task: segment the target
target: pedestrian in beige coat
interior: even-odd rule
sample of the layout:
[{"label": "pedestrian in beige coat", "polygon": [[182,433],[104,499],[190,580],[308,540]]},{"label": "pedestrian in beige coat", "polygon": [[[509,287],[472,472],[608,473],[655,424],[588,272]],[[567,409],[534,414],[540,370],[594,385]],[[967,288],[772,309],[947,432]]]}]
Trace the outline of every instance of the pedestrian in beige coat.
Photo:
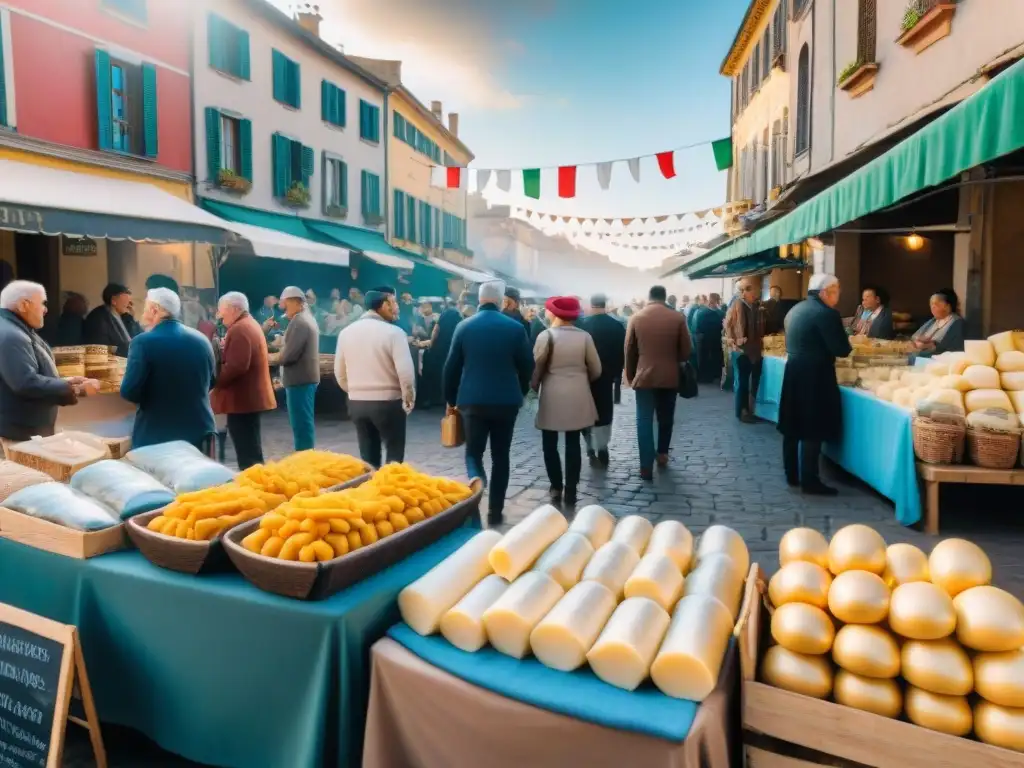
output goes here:
[{"label": "pedestrian in beige coat", "polygon": [[[584,330],[573,325],[581,313],[580,301],[573,297],[553,297],[545,305],[551,326],[538,335],[534,348],[535,369],[534,382],[540,394],[536,426],[541,430],[544,461],[550,483],[550,495],[553,504],[575,505],[581,466],[581,432],[595,423],[598,414],[591,391],[591,383],[601,375],[601,362],[592,337]],[[558,448],[558,433],[565,433],[566,456],[564,481]]]}]

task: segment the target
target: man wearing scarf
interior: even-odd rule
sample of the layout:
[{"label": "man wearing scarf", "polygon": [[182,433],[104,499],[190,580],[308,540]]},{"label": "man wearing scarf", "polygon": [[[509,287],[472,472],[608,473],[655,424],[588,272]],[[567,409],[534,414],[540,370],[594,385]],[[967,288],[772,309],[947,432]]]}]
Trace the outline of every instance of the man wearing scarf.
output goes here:
[{"label": "man wearing scarf", "polygon": [[739,285],[738,299],[730,304],[724,323],[725,338],[729,351],[732,370],[736,380],[734,389],[736,418],[745,423],[755,423],[754,404],[761,376],[765,314],[758,299],[756,281],[750,278],[744,278]]}]

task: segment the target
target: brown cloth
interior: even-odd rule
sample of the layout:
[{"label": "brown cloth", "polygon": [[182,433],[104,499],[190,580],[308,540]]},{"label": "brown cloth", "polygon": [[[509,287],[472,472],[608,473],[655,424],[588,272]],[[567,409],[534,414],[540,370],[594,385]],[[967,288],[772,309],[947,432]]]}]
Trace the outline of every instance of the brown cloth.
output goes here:
[{"label": "brown cloth", "polygon": [[[758,302],[750,306],[740,298],[732,303],[727,312],[724,322],[724,335],[731,351],[741,351],[752,361],[760,360],[763,353],[763,341],[766,325],[766,313]],[[740,339],[744,340],[741,345]]]},{"label": "brown cloth", "polygon": [[225,337],[221,368],[211,395],[211,404],[216,414],[241,414],[268,411],[276,408],[276,401],[271,380],[267,343],[261,327],[249,314],[245,314],[230,326]]},{"label": "brown cloth", "polygon": [[684,315],[659,302],[652,302],[631,318],[628,325],[625,347],[625,372],[627,380],[633,389],[678,389],[680,365],[689,359],[692,349],[691,342]]}]

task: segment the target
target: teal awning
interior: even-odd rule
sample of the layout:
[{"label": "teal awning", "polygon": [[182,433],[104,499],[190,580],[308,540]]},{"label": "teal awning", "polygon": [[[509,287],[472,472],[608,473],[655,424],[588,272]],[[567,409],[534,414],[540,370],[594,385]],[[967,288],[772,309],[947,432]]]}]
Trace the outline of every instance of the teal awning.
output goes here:
[{"label": "teal awning", "polygon": [[377,232],[347,226],[324,221],[304,220],[305,225],[326,240],[363,253],[366,257],[383,266],[405,270],[412,270],[416,264],[399,251],[388,244],[384,236]]},{"label": "teal awning", "polygon": [[1012,66],[976,93],[887,152],[796,208],[788,214],[746,236],[729,241],[685,265],[682,270],[688,277],[695,279],[711,275],[716,267],[831,231],[866,215],[885,209],[912,194],[945,182],[970,169],[1024,148],[1024,60]]},{"label": "teal awning", "polygon": [[775,269],[799,269],[807,265],[796,259],[781,259],[774,250],[740,258],[709,268],[706,272],[702,272],[701,277],[714,278],[728,278],[766,272]]}]

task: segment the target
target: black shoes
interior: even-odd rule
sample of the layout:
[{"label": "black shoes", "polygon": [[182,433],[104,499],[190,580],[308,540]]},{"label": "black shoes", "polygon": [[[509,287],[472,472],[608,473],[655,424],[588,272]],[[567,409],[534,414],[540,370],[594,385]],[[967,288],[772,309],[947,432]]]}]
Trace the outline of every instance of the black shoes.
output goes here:
[{"label": "black shoes", "polygon": [[562,489],[558,488],[558,489],[552,487],[549,490],[549,495],[550,503],[555,506],[560,506],[562,502]]},{"label": "black shoes", "polygon": [[610,462],[610,458],[608,450],[601,450],[597,452],[597,460],[600,465],[604,467],[608,466]]},{"label": "black shoes", "polygon": [[577,493],[575,489],[570,489],[565,492],[563,502],[566,507],[574,508],[578,501]]},{"label": "black shoes", "polygon": [[502,525],[504,521],[502,511],[490,511],[487,518],[489,527],[496,527]]},{"label": "black shoes", "polygon": [[592,463],[597,460],[597,455],[594,450],[588,448],[586,453],[588,460]]},{"label": "black shoes", "polygon": [[838,490],[826,485],[819,481],[809,484],[803,487],[802,490],[805,495],[828,497],[834,497],[838,495]]}]

